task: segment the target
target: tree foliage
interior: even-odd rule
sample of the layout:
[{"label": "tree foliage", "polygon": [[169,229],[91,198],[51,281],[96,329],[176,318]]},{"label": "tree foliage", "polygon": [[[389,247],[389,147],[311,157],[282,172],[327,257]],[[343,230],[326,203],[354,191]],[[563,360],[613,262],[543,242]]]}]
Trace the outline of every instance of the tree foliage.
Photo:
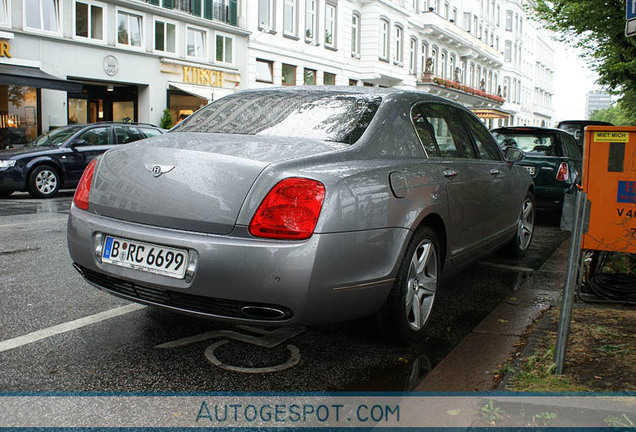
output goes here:
[{"label": "tree foliage", "polygon": [[594,111],[590,116],[590,120],[598,121],[602,121],[609,122],[616,126],[628,126],[633,124],[628,114],[620,102],[605,109],[599,110]]},{"label": "tree foliage", "polygon": [[621,96],[622,107],[632,124],[636,124],[636,39],[625,37],[625,0],[536,0],[535,16],[545,23],[546,28],[556,32],[558,40],[580,48],[591,66],[599,75],[599,84],[606,86],[610,91]]}]

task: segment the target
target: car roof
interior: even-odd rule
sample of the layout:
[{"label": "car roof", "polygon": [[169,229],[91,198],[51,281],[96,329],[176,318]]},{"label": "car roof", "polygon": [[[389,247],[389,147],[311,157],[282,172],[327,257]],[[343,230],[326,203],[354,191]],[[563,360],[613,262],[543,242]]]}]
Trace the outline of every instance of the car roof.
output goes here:
[{"label": "car roof", "polygon": [[576,125],[604,125],[613,126],[613,124],[609,122],[602,121],[584,120],[563,120],[558,123],[559,127],[563,125],[569,124]]}]

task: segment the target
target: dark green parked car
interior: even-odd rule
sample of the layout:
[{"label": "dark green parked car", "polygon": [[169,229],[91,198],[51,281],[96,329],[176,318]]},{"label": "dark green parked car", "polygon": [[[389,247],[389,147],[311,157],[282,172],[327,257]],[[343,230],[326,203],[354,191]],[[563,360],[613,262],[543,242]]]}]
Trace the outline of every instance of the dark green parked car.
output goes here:
[{"label": "dark green parked car", "polygon": [[491,131],[502,150],[511,145],[524,151],[526,157],[518,164],[526,167],[535,183],[535,200],[538,208],[561,210],[565,193],[573,189],[576,184],[580,184],[582,172],[582,154],[574,136],[560,129],[521,126],[496,128]]}]

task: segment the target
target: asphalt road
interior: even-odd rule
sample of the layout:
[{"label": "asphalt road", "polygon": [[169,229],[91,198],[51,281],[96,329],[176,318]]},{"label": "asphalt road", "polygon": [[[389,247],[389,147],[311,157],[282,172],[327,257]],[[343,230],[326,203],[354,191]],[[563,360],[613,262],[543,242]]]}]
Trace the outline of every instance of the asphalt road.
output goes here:
[{"label": "asphalt road", "polygon": [[[396,346],[380,336],[377,324],[369,319],[307,329],[298,329],[296,335],[270,329],[235,327],[139,306],[104,293],[88,285],[72,268],[66,245],[66,221],[72,193],[64,192],[56,198],[49,200],[32,199],[27,194],[15,194],[0,201],[0,391],[371,391],[398,391],[411,389],[498,304],[518,288],[521,282],[543,263],[568,235],[561,232],[554,217],[540,213],[533,246],[527,256],[519,261],[495,254],[442,284],[435,311],[424,340],[415,347]],[[184,339],[200,335],[199,339]]]}]

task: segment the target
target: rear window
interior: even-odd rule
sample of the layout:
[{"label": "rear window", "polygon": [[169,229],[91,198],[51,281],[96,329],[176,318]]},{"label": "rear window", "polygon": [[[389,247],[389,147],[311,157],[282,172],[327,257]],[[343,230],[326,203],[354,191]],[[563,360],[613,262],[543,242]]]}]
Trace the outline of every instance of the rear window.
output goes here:
[{"label": "rear window", "polygon": [[375,96],[323,93],[308,93],[302,94],[282,92],[272,93],[247,93],[224,97],[200,110],[186,119],[171,131],[240,134],[308,138],[352,144],[357,141],[369,125],[381,102],[381,97]]},{"label": "rear window", "polygon": [[492,132],[499,146],[502,150],[510,146],[516,147],[524,151],[527,155],[550,156],[557,156],[555,140],[555,137],[551,135],[526,134]]}]

